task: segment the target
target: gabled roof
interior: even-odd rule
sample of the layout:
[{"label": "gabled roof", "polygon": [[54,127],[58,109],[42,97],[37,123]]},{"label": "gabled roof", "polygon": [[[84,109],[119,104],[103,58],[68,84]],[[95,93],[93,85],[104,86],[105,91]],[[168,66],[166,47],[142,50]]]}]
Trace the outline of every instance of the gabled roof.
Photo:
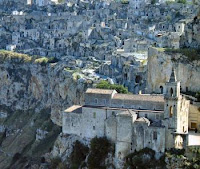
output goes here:
[{"label": "gabled roof", "polygon": [[116,93],[113,98],[114,99],[126,100],[137,101],[143,101],[158,102],[164,102],[164,97],[163,95],[159,95],[143,94],[120,94]]},{"label": "gabled roof", "polygon": [[173,69],[172,67],[172,71],[169,82],[176,82],[175,73],[174,67]]},{"label": "gabled roof", "polygon": [[74,105],[70,107],[63,112],[68,113],[73,113],[71,112],[76,113],[82,113],[82,106],[78,105]]},{"label": "gabled roof", "polygon": [[92,88],[88,88],[86,91],[86,94],[105,94],[110,95],[114,92],[117,92],[115,90],[103,89]]}]

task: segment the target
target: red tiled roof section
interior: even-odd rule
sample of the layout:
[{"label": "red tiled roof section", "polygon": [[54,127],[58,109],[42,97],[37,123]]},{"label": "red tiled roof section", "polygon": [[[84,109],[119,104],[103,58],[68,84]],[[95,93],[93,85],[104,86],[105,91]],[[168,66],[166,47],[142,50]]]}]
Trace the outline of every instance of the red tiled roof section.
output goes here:
[{"label": "red tiled roof section", "polygon": [[162,95],[153,95],[143,94],[139,95],[138,93],[138,95],[130,94],[118,94],[118,93],[114,95],[113,99],[128,100],[134,100],[143,101],[158,102],[164,102],[164,96]]}]

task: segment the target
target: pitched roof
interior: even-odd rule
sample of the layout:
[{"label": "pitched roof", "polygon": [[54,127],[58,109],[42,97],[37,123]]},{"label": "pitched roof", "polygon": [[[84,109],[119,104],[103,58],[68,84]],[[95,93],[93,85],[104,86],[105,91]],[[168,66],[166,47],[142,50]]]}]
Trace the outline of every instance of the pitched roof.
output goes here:
[{"label": "pitched roof", "polygon": [[77,113],[81,113],[82,111],[82,106],[78,105],[74,105],[70,107],[63,112],[67,113],[71,113],[72,112]]},{"label": "pitched roof", "polygon": [[89,93],[94,94],[106,94],[110,95],[116,90],[102,89],[92,88],[88,88],[86,91],[87,94],[91,94]]},{"label": "pitched roof", "polygon": [[118,94],[118,93],[114,95],[113,99],[125,100],[140,101],[145,101],[160,102],[164,102],[164,95],[158,95],[144,94],[138,95],[140,94],[135,95],[137,94]]},{"label": "pitched roof", "polygon": [[173,67],[172,70],[172,71],[169,82],[175,82],[176,80],[175,75],[175,71]]}]

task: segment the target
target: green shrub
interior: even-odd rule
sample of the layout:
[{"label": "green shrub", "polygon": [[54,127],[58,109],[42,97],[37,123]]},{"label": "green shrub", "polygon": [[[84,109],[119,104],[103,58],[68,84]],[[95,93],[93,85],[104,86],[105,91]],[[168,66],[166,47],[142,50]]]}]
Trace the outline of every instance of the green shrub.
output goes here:
[{"label": "green shrub", "polygon": [[187,0],[178,0],[178,3],[181,3],[186,4]]},{"label": "green shrub", "polygon": [[101,81],[97,84],[96,88],[103,89],[113,89],[117,91],[118,93],[122,93],[127,94],[128,93],[128,89],[122,85],[115,84],[111,84],[107,81],[103,80]]},{"label": "green shrub", "polygon": [[50,168],[53,169],[66,169],[66,164],[64,164],[64,161],[63,163],[60,157],[56,157],[52,159],[51,158]]},{"label": "green shrub", "polygon": [[83,163],[86,158],[86,157],[89,152],[89,148],[82,144],[81,142],[77,141],[76,141],[73,147],[73,151],[70,156],[71,167],[69,168],[74,169],[78,169],[82,163]]},{"label": "green shrub", "polygon": [[51,164],[50,164],[52,169],[56,169],[58,165],[62,162],[60,157],[56,157],[52,159],[51,160]]},{"label": "green shrub", "polygon": [[189,61],[200,60],[200,49],[185,48],[181,48],[179,49],[165,49],[165,52],[170,53],[180,53],[184,55],[188,58]]},{"label": "green shrub", "polygon": [[104,163],[105,159],[108,154],[108,153],[112,151],[112,147],[111,143],[107,140],[108,139],[104,137],[102,138],[98,138],[96,137],[91,140],[91,151],[88,158],[88,165],[89,169],[102,169],[106,168],[105,164]]},{"label": "green shrub", "polygon": [[128,155],[125,159],[125,169],[130,168],[145,168],[143,169],[150,168],[154,168],[159,167],[164,168],[165,164],[164,159],[164,157],[161,157],[160,160],[156,160],[154,156],[155,156],[155,151],[151,149],[147,148],[145,148],[141,150],[137,152],[137,151]]},{"label": "green shrub", "polygon": [[40,58],[36,59],[35,58],[35,63],[38,63],[44,66],[48,63],[54,63],[58,61],[58,59],[54,57],[49,58],[45,57]]},{"label": "green shrub", "polygon": [[185,151],[185,149],[179,149],[171,148],[171,149],[167,151],[167,153],[179,156],[182,155],[184,155]]}]

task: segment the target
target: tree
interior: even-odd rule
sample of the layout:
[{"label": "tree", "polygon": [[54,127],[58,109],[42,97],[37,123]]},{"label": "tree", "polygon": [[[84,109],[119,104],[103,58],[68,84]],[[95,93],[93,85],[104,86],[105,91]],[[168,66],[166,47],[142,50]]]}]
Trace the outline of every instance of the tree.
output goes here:
[{"label": "tree", "polygon": [[122,85],[115,84],[111,84],[107,81],[103,80],[101,81],[97,84],[96,88],[103,89],[113,89],[117,91],[118,93],[122,93],[127,94],[128,93],[128,89]]},{"label": "tree", "polygon": [[185,0],[178,0],[178,3],[181,3],[186,4],[187,1]]}]

